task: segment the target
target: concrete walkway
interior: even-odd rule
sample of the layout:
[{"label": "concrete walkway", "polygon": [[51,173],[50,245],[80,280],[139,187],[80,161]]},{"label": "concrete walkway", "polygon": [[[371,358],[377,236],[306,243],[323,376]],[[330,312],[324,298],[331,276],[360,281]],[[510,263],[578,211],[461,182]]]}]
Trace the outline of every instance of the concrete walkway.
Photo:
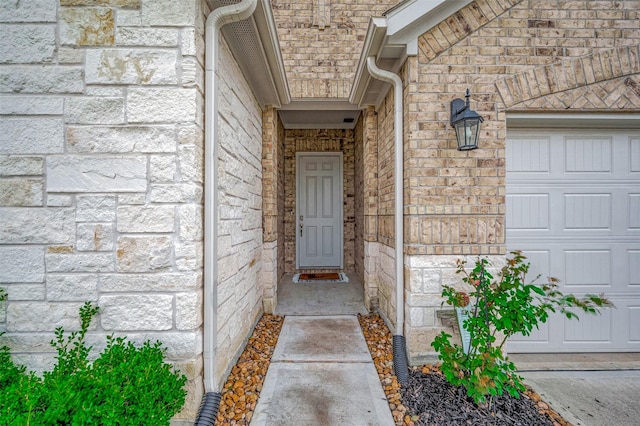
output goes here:
[{"label": "concrete walkway", "polygon": [[291,425],[301,426],[332,425],[367,425],[394,426],[394,421],[356,316],[352,315],[334,315],[330,316],[286,316],[252,421],[251,426],[274,425],[282,426]]}]

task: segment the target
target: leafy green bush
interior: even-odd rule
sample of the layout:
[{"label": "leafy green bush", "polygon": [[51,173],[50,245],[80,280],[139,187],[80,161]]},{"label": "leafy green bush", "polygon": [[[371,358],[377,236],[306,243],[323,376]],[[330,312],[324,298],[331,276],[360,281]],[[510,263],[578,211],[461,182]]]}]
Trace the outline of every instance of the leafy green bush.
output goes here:
[{"label": "leafy green bush", "polygon": [[63,328],[57,328],[51,344],[57,351],[55,367],[41,378],[12,362],[8,346],[0,347],[0,418],[10,425],[57,425],[61,424],[138,425],[144,424],[167,425],[171,419],[183,406],[186,394],[184,388],[186,377],[174,371],[171,365],[164,362],[164,352],[159,341],[153,344],[147,341],[140,348],[123,338],[107,337],[107,348],[91,363],[88,358],[91,347],[86,346],[84,339],[94,315],[99,311],[88,301],[80,310],[81,328],[66,337]]},{"label": "leafy green bush", "polygon": [[442,296],[446,299],[446,303],[455,307],[467,307],[472,300],[474,305],[463,325],[470,335],[470,346],[467,354],[460,345],[450,343],[451,335],[443,332],[435,338],[432,345],[439,354],[442,372],[450,383],[463,386],[477,404],[486,403],[486,396],[502,395],[504,391],[517,398],[525,389],[521,379],[516,373],[516,368],[504,353],[504,346],[509,337],[519,333],[529,335],[534,328],[547,321],[549,313],[557,310],[570,319],[576,318],[575,309],[588,313],[598,313],[600,307],[613,306],[604,296],[588,295],[580,299],[572,295],[564,295],[558,290],[557,279],[550,278],[548,283],[541,285],[524,283],[530,264],[525,262],[526,257],[516,250],[501,271],[499,279],[492,282],[493,277],[486,269],[489,263],[486,259],[478,259],[472,272],[466,270],[464,261],[458,260],[457,273],[464,275],[462,280],[474,290],[469,293],[447,286],[443,287]]}]

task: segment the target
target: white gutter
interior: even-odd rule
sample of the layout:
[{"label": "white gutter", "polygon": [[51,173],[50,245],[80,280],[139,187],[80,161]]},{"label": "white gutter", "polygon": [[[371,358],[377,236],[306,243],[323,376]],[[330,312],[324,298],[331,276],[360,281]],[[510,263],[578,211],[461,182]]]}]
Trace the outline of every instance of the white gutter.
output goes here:
[{"label": "white gutter", "polygon": [[218,137],[217,133],[218,103],[217,59],[220,28],[228,23],[240,21],[246,19],[252,15],[257,5],[257,0],[243,0],[239,3],[218,8],[209,15],[206,22],[206,38],[205,113],[205,166],[204,189],[204,257],[204,347],[203,351],[204,363],[204,382],[205,392],[217,392],[217,386],[215,377],[217,336],[217,264],[218,252],[217,247],[218,225]]},{"label": "white gutter", "polygon": [[404,276],[403,253],[404,240],[403,229],[403,159],[404,155],[403,150],[403,89],[402,82],[399,76],[391,72],[378,68],[376,64],[376,59],[374,55],[367,57],[367,65],[369,73],[375,78],[392,84],[394,88],[394,138],[395,166],[394,170],[395,180],[395,225],[396,285],[396,335],[404,336]]}]

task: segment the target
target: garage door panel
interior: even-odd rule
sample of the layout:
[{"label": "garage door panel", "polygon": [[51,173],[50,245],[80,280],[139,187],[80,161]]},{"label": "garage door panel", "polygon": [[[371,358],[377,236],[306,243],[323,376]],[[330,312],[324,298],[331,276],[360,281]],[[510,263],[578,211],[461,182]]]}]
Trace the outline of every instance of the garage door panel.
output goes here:
[{"label": "garage door panel", "polygon": [[591,173],[596,173],[611,172],[612,168],[612,142],[611,138],[596,138],[584,136],[566,137],[564,141],[565,149],[565,172],[572,173],[576,172]]},{"label": "garage door panel", "polygon": [[603,130],[531,129],[509,133],[507,140],[507,192],[507,250],[521,249],[531,262],[530,279],[539,273],[544,278],[550,275],[560,279],[560,290],[578,296],[603,293],[617,306],[598,316],[581,314],[581,321],[571,321],[560,315],[552,315],[544,328],[531,336],[514,338],[508,349],[515,352],[640,351],[640,130]]},{"label": "garage door panel", "polygon": [[509,152],[507,152],[506,164],[507,172],[511,172],[517,175],[522,175],[528,173],[548,173],[550,170],[550,139],[547,137],[543,138],[533,137],[517,137],[510,141],[511,143]]},{"label": "garage door panel", "polygon": [[599,193],[578,194],[572,193],[570,194],[564,194],[564,205],[565,229],[611,229],[611,208],[612,198],[611,194]]},{"label": "garage door panel", "polygon": [[640,304],[638,305],[634,305],[628,306],[627,311],[628,318],[629,324],[635,324],[629,330],[629,338],[628,336],[629,343],[640,345]]},{"label": "garage door panel", "polygon": [[629,230],[636,230],[640,231],[640,194],[636,193],[629,193],[628,196],[629,225],[628,226]]},{"label": "garage door panel", "polygon": [[[628,279],[629,287],[639,287],[634,290],[640,292],[640,250],[630,249],[627,252],[629,268]],[[638,324],[640,329],[640,321]]]},{"label": "garage door panel", "polygon": [[[603,291],[611,289],[611,252],[608,250],[564,250],[564,256],[565,274],[564,287],[571,288],[574,292],[576,287],[586,289],[586,291]],[[588,290],[594,288],[597,290]]]},{"label": "garage door panel", "polygon": [[506,197],[507,209],[507,220],[511,229],[526,230],[549,230],[549,194],[512,194]]},{"label": "garage door panel", "polygon": [[640,173],[640,137],[629,137],[629,169],[631,172]]}]

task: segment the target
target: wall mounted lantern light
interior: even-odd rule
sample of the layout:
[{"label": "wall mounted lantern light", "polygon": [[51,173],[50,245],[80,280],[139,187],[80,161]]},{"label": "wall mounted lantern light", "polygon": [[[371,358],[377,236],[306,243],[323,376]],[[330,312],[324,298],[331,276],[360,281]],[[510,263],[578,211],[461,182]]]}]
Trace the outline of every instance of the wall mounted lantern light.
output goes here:
[{"label": "wall mounted lantern light", "polygon": [[478,113],[470,109],[469,104],[470,93],[468,88],[465,96],[466,102],[458,98],[451,101],[451,114],[450,123],[455,130],[457,141],[457,149],[461,151],[472,150],[477,148],[478,138],[479,137],[480,125],[484,120]]}]

